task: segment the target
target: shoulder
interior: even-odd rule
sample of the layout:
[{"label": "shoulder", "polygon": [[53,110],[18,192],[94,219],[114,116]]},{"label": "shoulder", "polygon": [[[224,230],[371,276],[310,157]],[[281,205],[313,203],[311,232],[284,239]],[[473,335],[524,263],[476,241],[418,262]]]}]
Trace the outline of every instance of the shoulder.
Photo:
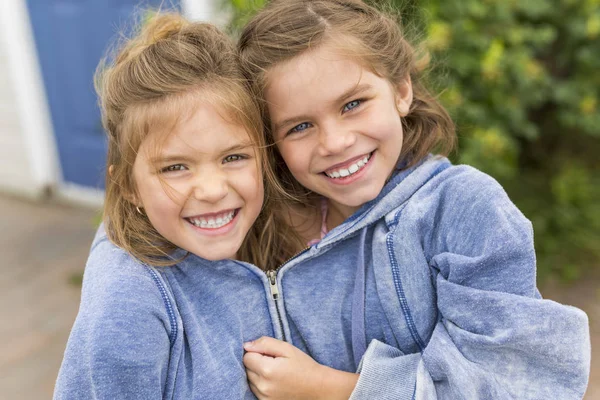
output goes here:
[{"label": "shoulder", "polygon": [[490,244],[493,237],[496,243],[527,243],[532,247],[532,227],[530,222],[510,199],[504,189],[494,178],[470,166],[460,165],[448,167],[427,182],[415,193],[406,212],[420,221],[422,230],[430,234],[431,241],[441,240],[446,245],[460,248]]},{"label": "shoulder", "polygon": [[479,200],[484,200],[487,202],[510,202],[506,193],[500,184],[492,177],[470,166],[464,165],[454,165],[445,169],[424,184],[418,194],[421,196],[433,196],[445,201],[466,202],[471,202]]},{"label": "shoulder", "polygon": [[170,358],[171,346],[177,331],[173,315],[169,312],[157,284],[150,273],[151,269],[139,262],[123,250],[111,243],[101,232],[101,226],[91,249],[84,273],[80,307],[68,341],[56,386],[57,396],[88,398],[93,393],[102,397],[117,398],[141,397],[148,398],[160,393]]},{"label": "shoulder", "polygon": [[430,264],[440,271],[447,279],[469,286],[532,296],[535,292],[535,255],[532,224],[512,202],[500,184],[490,176],[469,166],[452,166],[443,171],[423,187],[423,192],[409,211],[417,223],[417,229],[423,239],[422,245]]},{"label": "shoulder", "polygon": [[173,332],[173,316],[168,312],[163,296],[148,267],[142,264],[126,252],[113,244],[105,237],[97,237],[91,249],[84,273],[79,312],[71,332],[65,357],[70,365],[79,365],[78,356],[85,354],[89,363],[114,367],[131,365],[150,364],[166,359],[169,350]]},{"label": "shoulder", "polygon": [[149,267],[138,260],[126,251],[112,243],[103,231],[101,225],[92,245],[88,258],[84,274],[84,290],[88,289],[88,286],[98,286],[107,288],[116,284],[126,285],[127,289],[132,290],[151,289],[153,285],[149,286],[146,284],[153,281],[151,272]]},{"label": "shoulder", "polygon": [[412,202],[427,207],[439,217],[443,215],[454,215],[458,222],[463,218],[467,217],[479,219],[488,215],[503,215],[510,216],[523,222],[527,222],[525,217],[511,200],[501,185],[492,177],[472,167],[464,165],[459,165],[447,168],[427,182],[416,192]]},{"label": "shoulder", "polygon": [[157,281],[157,274],[149,267],[143,264],[124,250],[112,243],[105,235],[101,235],[102,226],[91,248],[84,272],[80,312],[79,317],[102,325],[114,320],[125,319],[134,319],[128,323],[133,324],[142,320],[138,316],[151,315],[160,319],[168,320],[164,299]]}]

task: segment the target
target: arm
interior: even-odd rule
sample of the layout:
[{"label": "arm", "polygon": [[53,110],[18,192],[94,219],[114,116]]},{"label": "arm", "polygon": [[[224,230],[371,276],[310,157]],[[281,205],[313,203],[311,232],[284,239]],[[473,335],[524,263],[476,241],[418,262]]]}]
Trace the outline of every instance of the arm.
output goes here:
[{"label": "arm", "polygon": [[87,264],[84,279],[80,309],[69,339],[55,388],[54,399],[115,399],[119,398],[136,399],[163,399],[170,348],[168,322],[164,304],[149,273],[127,255],[107,242],[103,242],[93,249]]},{"label": "arm", "polygon": [[[500,186],[490,178],[478,173],[473,176],[460,176],[445,189],[440,187],[435,219],[426,224],[430,230],[424,235],[420,232],[402,232],[401,237],[418,234],[424,236],[424,247],[436,289],[438,320],[429,339],[421,353],[405,355],[398,350],[377,341],[371,343],[362,360],[359,380],[351,399],[420,399],[581,399],[586,388],[589,371],[590,355],[588,323],[586,315],[578,309],[541,299],[535,286],[535,255],[530,224],[509,200]],[[403,244],[398,241],[393,250],[398,253]]]}]

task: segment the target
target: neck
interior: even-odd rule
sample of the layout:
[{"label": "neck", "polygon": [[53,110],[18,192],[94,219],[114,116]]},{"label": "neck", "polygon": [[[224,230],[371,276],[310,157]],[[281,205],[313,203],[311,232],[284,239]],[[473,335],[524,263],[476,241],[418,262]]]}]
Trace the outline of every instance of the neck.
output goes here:
[{"label": "neck", "polygon": [[355,212],[360,208],[358,207],[342,205],[330,199],[328,201],[328,209],[326,221],[327,229],[329,231],[340,225],[342,223]]},{"label": "neck", "polygon": [[320,233],[321,219],[318,204],[313,204],[303,207],[299,207],[291,206],[284,215],[290,225],[298,234],[302,239],[304,243],[311,241],[311,240],[320,238]]}]

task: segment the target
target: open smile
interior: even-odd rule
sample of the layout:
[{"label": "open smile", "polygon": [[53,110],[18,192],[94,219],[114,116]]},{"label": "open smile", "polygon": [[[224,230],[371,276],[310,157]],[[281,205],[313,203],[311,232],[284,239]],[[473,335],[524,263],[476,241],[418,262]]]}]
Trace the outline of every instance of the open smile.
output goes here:
[{"label": "open smile", "polygon": [[204,230],[216,230],[225,227],[233,222],[241,209],[232,209],[217,213],[205,214],[185,218],[190,224],[197,228],[200,228]]},{"label": "open smile", "polygon": [[335,166],[323,172],[325,176],[334,181],[339,181],[339,183],[345,182],[349,181],[351,177],[353,177],[358,174],[365,169],[370,162],[374,152],[365,155],[348,161],[344,163]]}]

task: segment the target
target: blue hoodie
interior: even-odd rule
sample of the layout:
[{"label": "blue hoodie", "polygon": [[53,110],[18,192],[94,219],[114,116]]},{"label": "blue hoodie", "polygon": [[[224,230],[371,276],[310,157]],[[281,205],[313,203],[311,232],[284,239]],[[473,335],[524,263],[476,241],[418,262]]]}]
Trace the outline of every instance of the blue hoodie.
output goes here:
[{"label": "blue hoodie", "polygon": [[85,271],[80,310],[70,336],[55,390],[55,399],[252,399],[242,361],[242,343],[266,335],[291,342],[320,363],[345,371],[361,372],[351,399],[582,399],[587,384],[590,362],[588,319],[583,311],[541,298],[535,284],[535,258],[531,225],[492,178],[468,166],[453,166],[445,159],[431,157],[415,167],[395,175],[379,196],[323,238],[269,275],[251,264],[229,260],[210,262],[192,255],[174,267],[156,268],[143,265],[109,242],[101,228],[94,242]]}]

